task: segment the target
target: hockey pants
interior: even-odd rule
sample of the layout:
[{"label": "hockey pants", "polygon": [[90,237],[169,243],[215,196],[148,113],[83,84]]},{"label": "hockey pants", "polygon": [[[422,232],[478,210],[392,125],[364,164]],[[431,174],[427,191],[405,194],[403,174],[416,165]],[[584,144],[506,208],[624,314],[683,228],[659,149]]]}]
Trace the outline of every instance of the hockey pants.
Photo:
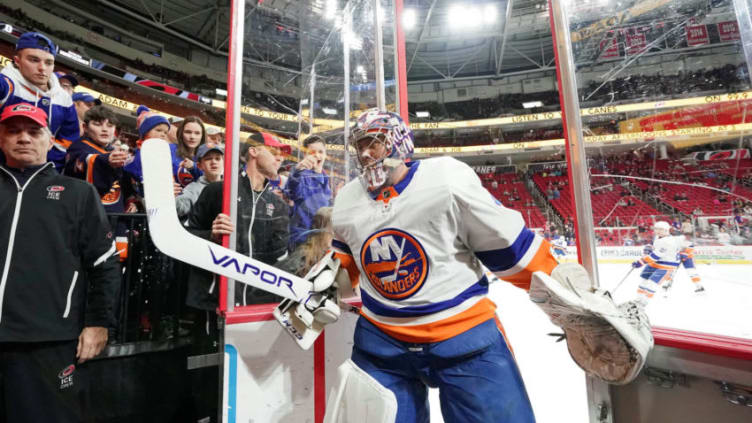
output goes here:
[{"label": "hockey pants", "polygon": [[355,330],[352,360],[384,386],[394,392],[397,399],[398,407],[396,423],[429,423],[428,387],[439,388],[442,415],[445,423],[530,423],[535,421],[530,402],[514,358],[493,318],[453,338],[437,343],[416,344],[403,342],[390,337],[361,316]]}]

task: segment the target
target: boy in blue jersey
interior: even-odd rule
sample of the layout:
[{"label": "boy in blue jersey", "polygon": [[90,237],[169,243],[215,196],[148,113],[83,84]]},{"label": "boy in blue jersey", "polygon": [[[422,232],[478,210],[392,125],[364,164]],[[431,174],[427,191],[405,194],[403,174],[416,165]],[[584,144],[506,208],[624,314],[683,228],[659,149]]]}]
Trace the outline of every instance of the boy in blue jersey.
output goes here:
[{"label": "boy in blue jersey", "polygon": [[325,139],[317,135],[311,135],[302,142],[307,154],[296,167],[288,179],[285,189],[286,196],[295,204],[291,207],[289,251],[294,251],[296,246],[306,241],[313,221],[314,216],[319,209],[330,205],[332,196],[330,185],[330,179],[323,169],[327,156]]},{"label": "boy in blue jersey", "polygon": [[48,126],[53,136],[53,147],[47,154],[47,160],[54,163],[56,170],[62,171],[67,149],[72,142],[80,138],[79,123],[71,96],[61,86],[53,70],[58,49],[51,39],[38,32],[28,32],[21,35],[18,40],[12,66],[6,66],[0,73],[0,113],[6,107],[21,103],[27,103],[43,109],[48,117]]}]

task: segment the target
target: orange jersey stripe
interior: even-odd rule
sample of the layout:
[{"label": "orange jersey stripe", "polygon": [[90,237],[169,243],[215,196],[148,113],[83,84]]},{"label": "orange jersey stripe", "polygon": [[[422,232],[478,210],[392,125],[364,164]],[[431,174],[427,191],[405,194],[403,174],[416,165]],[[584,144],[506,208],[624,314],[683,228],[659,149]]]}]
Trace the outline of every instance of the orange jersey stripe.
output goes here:
[{"label": "orange jersey stripe", "polygon": [[390,325],[376,321],[361,311],[361,315],[379,328],[388,335],[403,342],[418,343],[430,343],[439,342],[451,338],[468,330],[486,321],[495,317],[496,306],[489,298],[484,298],[468,309],[451,317],[435,322],[425,324],[408,326],[398,326]]},{"label": "orange jersey stripe", "polygon": [[657,262],[654,261],[647,264],[650,265],[648,266],[659,269],[667,270],[671,271],[676,269],[676,266],[665,265],[657,263]]},{"label": "orange jersey stripe", "polygon": [[360,274],[354,259],[351,255],[344,253],[336,252],[335,250],[334,256],[340,260],[341,266],[347,270],[350,280],[353,290],[358,284]]},{"label": "orange jersey stripe", "polygon": [[532,275],[536,271],[542,271],[550,275],[553,269],[559,264],[551,253],[551,245],[547,240],[543,240],[537,252],[524,269],[512,275],[500,277],[503,280],[509,282],[522,289],[529,291]]},{"label": "orange jersey stripe", "polygon": [[97,157],[97,155],[93,154],[91,154],[87,156],[86,161],[87,165],[86,176],[86,181],[93,184],[93,172],[95,161]]},{"label": "orange jersey stripe", "polygon": [[67,148],[69,148],[72,143],[73,142],[68,140],[62,139],[57,139],[57,138],[53,141],[57,144],[63,147],[67,150]]}]

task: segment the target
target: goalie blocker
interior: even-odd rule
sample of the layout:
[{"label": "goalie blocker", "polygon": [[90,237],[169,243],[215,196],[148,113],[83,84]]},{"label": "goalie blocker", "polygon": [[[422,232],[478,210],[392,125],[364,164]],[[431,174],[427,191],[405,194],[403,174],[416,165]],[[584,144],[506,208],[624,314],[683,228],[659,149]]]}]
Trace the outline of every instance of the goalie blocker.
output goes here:
[{"label": "goalie blocker", "polygon": [[644,365],[646,358],[654,343],[648,319],[643,309],[634,302],[615,305],[608,290],[592,289],[588,273],[581,265],[574,263],[557,265],[550,276],[542,272],[534,272],[528,297],[550,317],[552,322],[564,330],[570,354],[574,360],[584,371],[609,383],[620,385],[629,383],[637,376]]}]

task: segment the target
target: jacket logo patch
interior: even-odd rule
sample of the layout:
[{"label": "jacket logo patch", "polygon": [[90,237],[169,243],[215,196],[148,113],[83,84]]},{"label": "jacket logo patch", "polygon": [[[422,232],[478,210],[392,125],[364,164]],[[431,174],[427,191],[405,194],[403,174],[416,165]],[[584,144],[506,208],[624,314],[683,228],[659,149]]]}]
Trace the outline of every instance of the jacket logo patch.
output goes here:
[{"label": "jacket logo patch", "polygon": [[60,200],[61,194],[65,189],[65,187],[57,185],[47,186],[48,195],[47,193],[47,199],[54,200]]},{"label": "jacket logo patch", "polygon": [[61,390],[72,387],[74,384],[73,380],[75,369],[75,365],[71,364],[59,372],[58,377],[60,381],[60,385],[59,389]]},{"label": "jacket logo patch", "polygon": [[401,300],[410,297],[419,291],[428,276],[429,266],[425,250],[419,242],[412,235],[397,229],[385,229],[375,233],[368,238],[361,249],[360,258],[367,277],[373,288],[377,290],[383,297],[393,300]]}]

